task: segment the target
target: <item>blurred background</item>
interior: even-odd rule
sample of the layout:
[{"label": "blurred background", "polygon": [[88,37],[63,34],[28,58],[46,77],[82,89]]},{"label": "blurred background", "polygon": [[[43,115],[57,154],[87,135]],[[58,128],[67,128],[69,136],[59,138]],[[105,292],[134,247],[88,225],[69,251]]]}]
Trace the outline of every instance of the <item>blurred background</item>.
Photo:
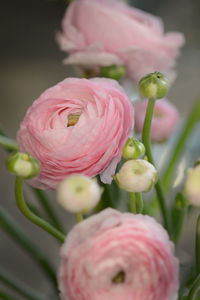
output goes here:
[{"label": "blurred background", "polygon": [[[75,74],[72,68],[62,64],[65,54],[60,51],[55,39],[55,32],[60,29],[61,20],[66,7],[66,0],[5,0],[1,1],[0,18],[1,22],[0,31],[1,42],[0,47],[0,85],[1,97],[0,122],[8,135],[14,138],[20,122],[31,103],[47,88],[55,84],[68,76]],[[200,91],[200,37],[199,33],[200,23],[200,0],[170,0],[166,1],[160,0],[136,0],[129,2],[135,6],[162,18],[164,22],[166,31],[180,31],[185,34],[186,42],[177,64],[178,77],[169,94],[169,99],[176,104],[182,116],[186,116]],[[24,229],[43,249],[47,251],[47,255],[54,265],[58,266],[59,258],[56,254],[59,250],[59,244],[44,232],[24,219],[16,207],[14,197],[14,178],[5,170],[4,161],[7,155],[4,150],[0,149],[0,202],[18,221]],[[48,291],[48,283],[38,266],[34,264],[30,257],[25,253],[0,229],[0,265],[7,269],[18,278],[37,290]],[[55,208],[61,216],[66,230],[70,228],[74,220],[73,216],[64,213],[55,204]],[[50,200],[53,204],[55,200],[54,193],[50,192]],[[184,246],[186,256],[192,244]],[[190,234],[192,243],[194,234]]]}]

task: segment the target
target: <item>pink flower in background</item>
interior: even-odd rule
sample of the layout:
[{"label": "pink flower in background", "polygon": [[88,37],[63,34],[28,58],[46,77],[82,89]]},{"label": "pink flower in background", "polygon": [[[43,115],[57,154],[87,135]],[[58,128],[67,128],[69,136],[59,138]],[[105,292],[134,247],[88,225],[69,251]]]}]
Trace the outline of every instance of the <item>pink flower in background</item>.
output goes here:
[{"label": "pink flower in background", "polygon": [[[156,101],[153,119],[152,121],[151,136],[152,140],[155,141],[163,141],[168,138],[169,138],[175,129],[179,116],[178,112],[176,108],[173,104],[168,101],[163,99],[164,100],[160,100]],[[139,101],[134,105],[135,111],[135,123],[136,129],[138,132],[142,132],[145,116],[148,100],[142,100],[144,101]]]},{"label": "pink flower in background", "polygon": [[61,249],[61,263],[58,276],[58,282],[61,293],[62,299],[67,300],[164,300],[176,299],[178,287],[178,262],[174,255],[173,245],[163,227],[155,221],[152,217],[141,215],[135,215],[128,213],[121,213],[112,209],[106,209],[100,213],[91,217],[77,225],[72,229]]},{"label": "pink flower in background", "polygon": [[100,173],[103,182],[110,183],[115,172],[116,165],[120,161],[123,147],[133,128],[134,122],[133,108],[129,99],[126,95],[124,91],[116,81],[102,78],[97,78],[90,80],[73,78],[69,78],[46,90],[33,104],[28,110],[17,134],[17,139],[19,146],[21,152],[28,152],[40,161],[41,167],[40,175],[30,180],[30,184],[37,188],[46,189],[44,188],[54,189],[60,181],[70,174],[84,174],[90,177],[95,176]]},{"label": "pink flower in background", "polygon": [[173,32],[164,33],[162,20],[159,18],[135,8],[129,6],[117,0],[75,0],[69,5],[62,22],[62,32],[58,33],[57,37],[61,50],[65,51],[70,55],[63,61],[67,64],[74,64],[89,68],[101,66],[118,65],[126,65],[127,69],[127,75],[135,81],[138,81],[141,77],[150,72],[159,71],[164,72],[170,79],[174,78],[175,74],[172,69],[175,64],[175,60],[179,53],[179,49],[184,43],[184,37],[181,33]]}]

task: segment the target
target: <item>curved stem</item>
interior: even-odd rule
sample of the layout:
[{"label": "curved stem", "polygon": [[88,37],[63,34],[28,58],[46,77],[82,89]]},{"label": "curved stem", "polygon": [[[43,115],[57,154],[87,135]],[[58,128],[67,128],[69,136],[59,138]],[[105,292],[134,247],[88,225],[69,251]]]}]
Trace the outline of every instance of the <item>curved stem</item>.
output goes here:
[{"label": "curved stem", "polygon": [[[155,99],[149,99],[143,128],[142,137],[142,141],[144,145],[146,150],[146,154],[150,163],[154,165],[154,162],[153,157],[151,151],[151,125],[154,111],[155,103]],[[170,234],[171,234],[171,230],[169,216],[167,209],[166,204],[164,193],[159,178],[157,182],[155,185],[155,187],[157,195],[161,210],[165,227],[169,233]]]},{"label": "curved stem", "polygon": [[25,297],[30,300],[47,300],[47,298],[31,289],[26,286],[21,282],[17,280],[7,272],[1,268],[0,269],[0,281],[1,281],[5,284],[13,289]]},{"label": "curved stem", "polygon": [[188,295],[187,300],[196,300],[196,295],[197,297],[199,290],[200,292],[200,274],[199,274],[193,284]]},{"label": "curved stem", "polygon": [[76,219],[76,223],[81,223],[79,222],[83,221],[83,215],[80,213],[76,213],[75,215]]},{"label": "curved stem", "polygon": [[137,212],[136,203],[136,198],[135,193],[131,192],[129,193],[130,207],[130,212],[134,214],[138,213]]},{"label": "curved stem", "polygon": [[196,102],[194,107],[190,113],[187,120],[177,141],[176,145],[168,163],[168,166],[165,171],[163,177],[163,183],[165,190],[168,190],[170,186],[173,179],[173,174],[179,159],[183,151],[183,149],[188,138],[197,122],[200,121],[200,98],[198,98],[197,102]]},{"label": "curved stem", "polygon": [[57,289],[57,285],[55,271],[46,258],[46,254],[43,254],[42,252],[26,234],[19,224],[5,211],[1,205],[0,206],[0,225],[4,230],[7,234],[9,234],[12,239],[35,260],[40,266],[44,271]]},{"label": "curved stem", "polygon": [[17,177],[16,178],[15,189],[15,193],[16,201],[17,205],[24,216],[26,216],[29,220],[37,225],[42,228],[60,241],[63,242],[65,241],[65,235],[56,229],[54,227],[44,220],[32,213],[26,204],[24,200],[22,188],[22,184],[23,182],[21,178]]},{"label": "curved stem", "polygon": [[41,190],[34,188],[33,189],[33,190],[38,199],[39,199],[40,203],[46,212],[49,217],[50,221],[52,222],[53,226],[61,232],[64,233],[64,231],[59,221],[59,220],[56,215],[53,208],[51,206],[44,192]]},{"label": "curved stem", "polygon": [[200,274],[200,215],[199,215],[197,220],[196,229],[196,264],[197,274]]}]

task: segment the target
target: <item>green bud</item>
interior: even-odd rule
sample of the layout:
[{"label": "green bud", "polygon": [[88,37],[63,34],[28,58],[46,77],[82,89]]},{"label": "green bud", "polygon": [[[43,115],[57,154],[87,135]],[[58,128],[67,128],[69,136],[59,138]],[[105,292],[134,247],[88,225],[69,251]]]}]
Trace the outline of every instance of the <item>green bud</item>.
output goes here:
[{"label": "green bud", "polygon": [[141,157],[145,152],[145,148],[143,144],[139,140],[132,138],[128,138],[128,139],[123,149],[123,158],[128,160],[131,159],[137,159]]},{"label": "green bud", "polygon": [[122,66],[112,65],[110,66],[102,66],[100,69],[100,75],[103,77],[109,78],[117,80],[119,80],[124,77],[126,73],[126,69],[125,66]]},{"label": "green bud", "polygon": [[176,196],[175,200],[175,204],[176,208],[177,208],[181,209],[186,207],[188,206],[188,202],[187,200],[182,193],[179,192]]},{"label": "green bud", "polygon": [[40,171],[40,165],[38,160],[33,157],[28,153],[25,153],[17,152],[12,154],[7,158],[6,162],[6,166],[9,171],[17,176],[18,176],[24,179],[30,179],[38,175]]},{"label": "green bud", "polygon": [[140,92],[143,97],[148,98],[156,99],[160,99],[166,96],[167,93],[169,88],[169,80],[163,74],[159,72],[154,72],[156,73],[150,73],[143,77],[140,81],[138,87]]}]

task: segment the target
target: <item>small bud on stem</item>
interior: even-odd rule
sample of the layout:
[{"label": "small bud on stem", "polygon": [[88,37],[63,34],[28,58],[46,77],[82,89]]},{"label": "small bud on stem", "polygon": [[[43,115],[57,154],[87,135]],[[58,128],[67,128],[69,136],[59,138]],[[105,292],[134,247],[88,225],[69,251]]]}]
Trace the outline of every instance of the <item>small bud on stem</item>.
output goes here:
[{"label": "small bud on stem", "polygon": [[128,139],[123,149],[123,158],[124,158],[128,160],[133,159],[137,159],[141,157],[145,152],[145,148],[143,144],[138,140],[133,138],[128,138]]},{"label": "small bud on stem", "polygon": [[163,74],[159,72],[154,72],[156,73],[150,73],[145,76],[140,80],[139,85],[139,90],[142,96],[146,98],[156,99],[160,99],[166,96],[167,93],[169,88],[169,80]]},{"label": "small bud on stem", "polygon": [[103,77],[109,78],[117,80],[119,80],[125,76],[126,70],[125,66],[122,66],[113,65],[109,66],[102,66],[100,69],[100,75]]},{"label": "small bud on stem", "polygon": [[119,171],[114,177],[114,178],[121,189],[126,191],[129,192],[133,192],[137,193],[142,192],[148,192],[157,181],[158,177],[158,173],[153,165],[146,161],[141,159],[136,159],[138,160],[130,160],[124,163],[123,165]]},{"label": "small bud on stem", "polygon": [[16,152],[8,157],[6,161],[6,166],[9,171],[19,177],[23,179],[30,179],[38,175],[40,171],[40,165],[38,160],[30,155],[31,154],[27,153]]},{"label": "small bud on stem", "polygon": [[58,185],[57,192],[57,201],[67,210],[73,213],[84,213],[89,211],[93,209],[98,203],[100,199],[102,191],[96,180],[95,180],[83,175],[71,175],[65,179]]}]

